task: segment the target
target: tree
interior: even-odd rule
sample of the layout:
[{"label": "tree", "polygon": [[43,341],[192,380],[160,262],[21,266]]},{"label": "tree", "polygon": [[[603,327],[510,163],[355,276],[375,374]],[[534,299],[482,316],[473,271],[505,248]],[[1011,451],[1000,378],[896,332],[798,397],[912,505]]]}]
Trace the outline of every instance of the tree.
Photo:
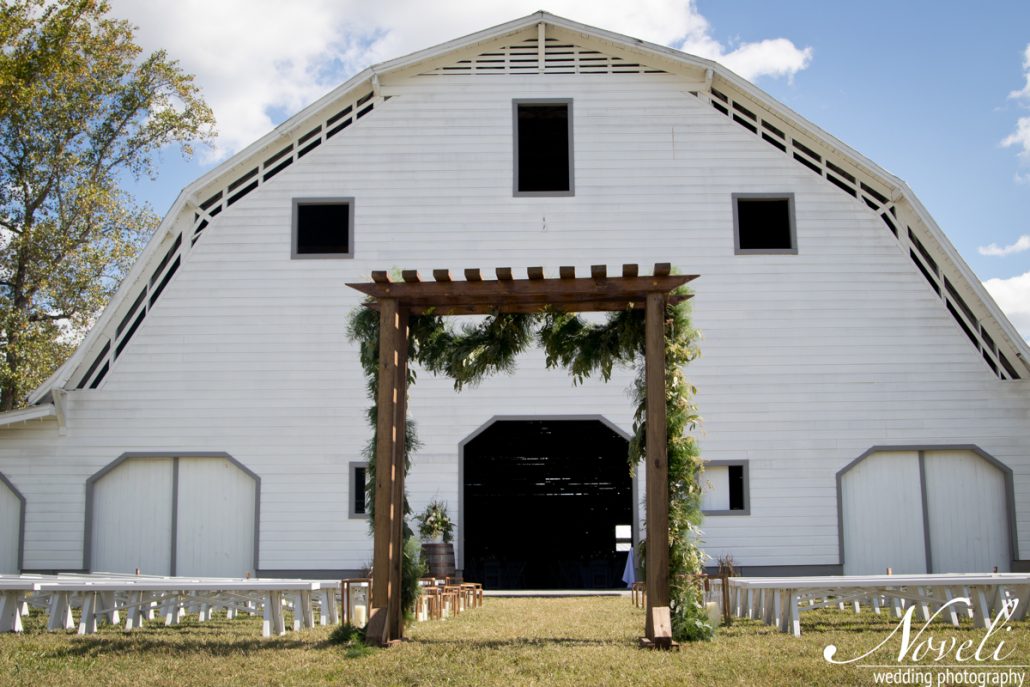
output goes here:
[{"label": "tree", "polygon": [[102,0],[10,0],[0,5],[0,411],[11,410],[24,402],[24,396],[59,367],[108,300],[159,220],[147,206],[138,206],[120,186],[120,180],[154,175],[154,155],[165,146],[178,145],[184,157],[192,154],[192,141],[210,141],[215,121],[192,78],[161,50],[144,56],[128,22],[108,17],[109,5]]}]

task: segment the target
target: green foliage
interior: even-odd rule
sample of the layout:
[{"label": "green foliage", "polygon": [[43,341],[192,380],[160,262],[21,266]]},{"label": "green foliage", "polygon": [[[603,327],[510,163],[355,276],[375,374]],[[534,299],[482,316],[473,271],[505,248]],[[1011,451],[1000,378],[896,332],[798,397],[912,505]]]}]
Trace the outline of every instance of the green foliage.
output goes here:
[{"label": "green foliage", "polygon": [[413,536],[406,536],[404,541],[402,563],[402,585],[401,594],[402,610],[406,620],[413,620],[417,602],[421,592],[418,582],[420,578],[424,577],[427,571],[427,564],[421,555],[422,551],[420,542]]},{"label": "green foliage", "polygon": [[454,382],[455,390],[461,390],[465,385],[475,386],[488,374],[514,371],[517,355],[533,342],[533,327],[538,318],[534,315],[522,314],[498,315],[487,316],[481,323],[464,326],[460,334],[452,332],[445,327],[443,318],[431,315],[411,318],[413,323],[411,337],[414,344],[413,357],[429,371],[450,377]]},{"label": "green foliage", "polygon": [[208,139],[213,133],[213,117],[190,76],[161,50],[146,56],[134,41],[132,25],[107,16],[108,4],[99,0],[13,0],[0,4],[0,306],[0,411],[15,407],[62,362],[111,295],[159,220],[148,207],[138,207],[119,187],[120,178],[153,174],[153,154],[173,143],[189,156],[191,141]]},{"label": "green foliage", "polygon": [[[576,383],[596,374],[607,382],[616,366],[636,366],[634,434],[630,442],[628,459],[630,472],[646,455],[645,314],[642,308],[611,313],[603,324],[592,324],[573,314],[548,312],[541,315],[495,314],[455,332],[446,326],[444,318],[433,314],[410,317],[409,360],[432,372],[452,378],[456,389],[479,383],[489,373],[514,371],[517,355],[536,341],[544,349],[548,367],[566,367]],[[697,357],[696,331],[691,327],[687,302],[666,308],[665,319],[666,414],[668,444],[671,612],[674,638],[680,642],[710,638],[715,631],[708,622],[702,596],[694,581],[702,568],[703,554],[698,546],[701,520],[701,478],[703,463],[696,440],[691,434],[701,421],[692,400],[696,390],[686,379],[682,368]],[[378,313],[364,306],[351,314],[348,334],[359,343],[360,359],[367,378],[369,394],[375,404],[378,381]],[[374,437],[367,453],[369,460],[368,485],[370,497],[374,494]],[[408,456],[417,446],[413,423],[408,419],[406,445]],[[369,410],[369,421],[375,434],[376,407]],[[415,382],[415,373],[409,370],[409,382]],[[411,593],[406,580],[403,595]],[[410,564],[405,544],[405,565]]]},{"label": "green foliage", "polygon": [[365,638],[365,630],[349,623],[337,625],[328,636],[328,641],[333,644],[346,645],[356,643],[363,643]]},{"label": "green foliage", "polygon": [[444,542],[451,542],[454,525],[448,514],[446,503],[434,499],[416,518],[419,524],[419,535],[425,539],[429,539],[442,535]]}]

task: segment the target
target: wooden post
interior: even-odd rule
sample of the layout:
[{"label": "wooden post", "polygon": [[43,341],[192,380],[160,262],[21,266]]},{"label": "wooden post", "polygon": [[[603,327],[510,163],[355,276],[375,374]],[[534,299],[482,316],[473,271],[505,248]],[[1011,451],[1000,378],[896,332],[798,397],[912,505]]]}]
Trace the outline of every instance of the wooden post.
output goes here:
[{"label": "wooden post", "polygon": [[392,500],[394,515],[391,521],[392,530],[391,537],[392,553],[390,574],[391,588],[396,591],[391,595],[390,606],[390,640],[398,640],[403,637],[404,617],[401,591],[403,574],[404,523],[405,475],[406,406],[408,368],[407,364],[408,342],[408,309],[404,306],[399,306],[396,318],[397,353],[393,370],[395,381],[393,386],[396,394],[394,402],[394,439],[392,453],[392,462],[394,474]]},{"label": "wooden post", "polygon": [[396,299],[380,299],[379,372],[377,395],[377,424],[374,547],[371,608],[366,633],[369,642],[384,646],[401,636],[403,621],[400,596],[403,523],[405,407],[407,373],[407,310],[401,307]]},{"label": "wooden post", "polygon": [[647,602],[645,636],[656,646],[671,646],[671,637],[656,636],[654,609],[670,607],[669,566],[669,503],[667,449],[665,362],[665,293],[648,293],[646,303],[645,360],[646,396],[646,530],[647,534],[646,567]]}]

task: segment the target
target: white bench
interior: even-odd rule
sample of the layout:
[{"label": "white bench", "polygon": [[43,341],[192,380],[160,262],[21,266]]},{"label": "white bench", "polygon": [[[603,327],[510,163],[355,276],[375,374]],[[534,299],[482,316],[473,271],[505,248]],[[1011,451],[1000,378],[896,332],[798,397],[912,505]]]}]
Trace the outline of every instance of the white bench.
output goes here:
[{"label": "white bench", "polygon": [[[147,613],[157,606],[164,617],[166,625],[177,625],[185,612],[195,612],[201,621],[208,619],[214,608],[227,607],[231,615],[240,604],[255,612],[260,607],[263,613],[262,636],[278,636],[286,633],[282,606],[287,595],[291,597],[294,613],[294,630],[314,627],[311,599],[312,592],[321,590],[318,582],[299,580],[258,579],[236,580],[221,578],[206,579],[202,578],[189,579],[177,578],[68,576],[56,579],[34,581],[36,591],[49,595],[48,612],[48,629],[70,629],[74,627],[72,620],[72,595],[80,595],[82,611],[78,630],[79,634],[92,634],[100,622],[120,623],[119,611],[126,611],[126,631],[138,628]],[[116,594],[125,598],[120,605],[116,600]]]},{"label": "white bench", "polygon": [[[952,599],[969,598],[969,612],[978,627],[987,628],[1006,603],[1010,609],[1014,601],[1013,619],[1025,618],[1030,596],[1030,575],[1015,573],[997,574],[954,574],[791,577],[775,578],[729,578],[732,614],[761,620],[800,637],[800,611],[852,604],[857,612],[862,603],[870,603],[877,614],[882,604],[889,604],[897,616],[901,618],[903,606],[917,605],[924,621],[929,621],[934,613],[945,609],[947,619],[954,625],[959,625],[958,610]],[[719,588],[721,581],[714,580],[713,590]]]}]

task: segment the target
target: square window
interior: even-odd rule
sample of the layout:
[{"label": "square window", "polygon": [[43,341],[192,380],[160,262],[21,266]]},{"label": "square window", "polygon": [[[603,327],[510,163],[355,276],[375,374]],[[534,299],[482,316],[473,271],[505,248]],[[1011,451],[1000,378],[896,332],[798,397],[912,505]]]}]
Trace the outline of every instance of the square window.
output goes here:
[{"label": "square window", "polygon": [[796,254],[797,252],[793,194],[732,194],[735,238],[735,253],[740,254]]},{"label": "square window", "polygon": [[750,515],[748,461],[712,461],[707,463],[703,474],[704,490],[702,496],[702,511],[707,515]]},{"label": "square window", "polygon": [[367,464],[363,463],[350,463],[350,501],[349,516],[352,518],[367,518],[367,487],[366,478]]},{"label": "square window", "polygon": [[293,248],[292,253],[294,258],[329,258],[352,257],[353,253],[352,241],[354,206],[353,199],[336,198],[324,199],[311,199],[294,199],[293,224]]},{"label": "square window", "polygon": [[514,118],[514,195],[550,195],[569,196],[574,195],[572,137],[572,100],[513,100]]}]

